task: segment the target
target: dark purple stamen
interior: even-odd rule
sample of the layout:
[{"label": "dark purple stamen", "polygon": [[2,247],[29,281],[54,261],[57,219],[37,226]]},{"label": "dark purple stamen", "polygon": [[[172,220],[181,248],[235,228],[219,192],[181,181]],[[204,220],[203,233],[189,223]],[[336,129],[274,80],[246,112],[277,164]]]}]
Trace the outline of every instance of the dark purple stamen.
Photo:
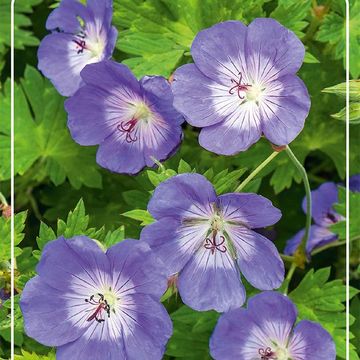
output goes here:
[{"label": "dark purple stamen", "polygon": [[77,54],[83,53],[84,49],[86,49],[86,44],[85,40],[83,40],[73,39],[72,41],[77,44],[76,48],[77,50]]},{"label": "dark purple stamen", "polygon": [[129,144],[130,143],[137,141],[138,138],[137,138],[136,134],[133,134],[137,121],[137,119],[133,118],[132,119],[126,122],[121,122],[117,127],[117,129],[121,132],[126,133],[126,140]]},{"label": "dark purple stamen", "polygon": [[242,80],[242,74],[243,73],[239,72],[239,79],[237,82],[235,79],[231,79],[231,82],[236,84],[231,88],[230,87],[229,94],[233,95],[237,90],[237,94],[240,99],[242,100],[246,97],[240,95],[240,92],[243,91],[247,91],[249,86],[250,87],[252,86],[249,84],[241,84]]},{"label": "dark purple stamen", "polygon": [[220,243],[216,243],[216,237],[217,233],[215,230],[213,233],[213,239],[207,238],[205,240],[204,248],[211,250],[211,254],[215,254],[215,250],[221,251],[219,252],[225,253],[227,250],[226,246],[222,244],[226,243],[225,242],[225,237],[223,236],[219,236],[219,237],[221,241]]},{"label": "dark purple stamen", "polygon": [[95,310],[92,314],[87,320],[88,321],[96,320],[99,324],[105,321],[105,319],[101,317],[101,316],[104,310],[107,314],[110,319],[110,307],[107,302],[102,293],[98,293],[99,298],[95,300],[95,295],[91,295],[89,299],[85,299],[85,302],[90,304],[96,306]]},{"label": "dark purple stamen", "polygon": [[271,348],[269,347],[264,348],[260,348],[258,351],[258,352],[261,357],[260,359],[262,360],[277,359],[276,354],[272,352]]}]

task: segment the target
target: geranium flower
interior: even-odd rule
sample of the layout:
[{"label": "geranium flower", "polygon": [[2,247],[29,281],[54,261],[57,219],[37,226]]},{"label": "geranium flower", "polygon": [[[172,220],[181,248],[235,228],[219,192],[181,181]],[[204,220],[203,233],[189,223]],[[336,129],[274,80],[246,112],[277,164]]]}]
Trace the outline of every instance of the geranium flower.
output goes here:
[{"label": "geranium flower", "polygon": [[154,159],[164,160],[176,151],[182,139],[182,127],[183,118],[173,107],[173,97],[170,86],[165,78],[157,76],[150,77],[145,76],[139,82],[125,65],[109,61],[104,61],[99,63],[88,65],[81,73],[85,85],[76,92],[74,96],[65,102],[65,107],[68,113],[68,126],[75,141],[82,145],[100,145],[97,154],[97,163],[113,172],[135,174],[145,167],[154,165]]},{"label": "geranium flower", "polygon": [[336,360],[336,354],[335,345],[331,336],[320,324],[305,319],[295,324],[297,313],[296,307],[288,297],[276,292],[263,292],[249,299],[247,309],[241,308],[229,311],[221,316],[210,340],[210,349],[212,357],[216,360],[231,360],[235,359],[248,360],[269,360],[273,359],[280,360]]},{"label": "geranium flower", "polygon": [[251,229],[272,225],[280,219],[281,213],[270,201],[259,195],[247,193],[231,193],[217,196],[212,185],[204,176],[197,174],[181,174],[166,180],[157,187],[148,205],[148,210],[157,221],[145,227],[141,234],[141,239],[147,241],[156,255],[160,257],[167,266],[169,277],[178,273],[177,286],[183,302],[197,311],[214,309],[220,312],[241,306],[245,300],[245,290],[240,277],[241,272],[253,287],[263,290],[273,289],[280,286],[284,277],[284,265],[274,244],[269,240]]},{"label": "geranium flower", "polygon": [[47,20],[46,28],[52,32],[44,38],[39,46],[38,55],[38,69],[48,78],[49,78],[61,95],[70,96],[83,84],[80,74],[81,71],[86,65],[110,58],[114,50],[117,37],[117,30],[111,25],[112,17],[112,0],[87,0],[87,7],[77,0],[62,0],[58,8],[52,11]]},{"label": "geranium flower", "polygon": [[[312,200],[312,216],[315,224],[312,225],[310,229],[309,239],[306,245],[306,252],[309,258],[312,251],[315,249],[337,240],[338,236],[329,229],[330,226],[344,219],[344,218],[335,211],[333,207],[338,201],[338,189],[336,184],[332,182],[326,182],[317,189],[311,192]],[[305,229],[302,229],[288,241],[284,251],[285,254],[290,255],[294,254],[305,234]],[[359,175],[355,175],[350,178],[350,190],[354,192],[360,192],[360,186]],[[304,197],[302,204],[303,211],[306,213],[306,197]]]},{"label": "geranium flower", "polygon": [[302,64],[305,52],[304,46],[295,34],[270,18],[257,18],[247,27],[239,21],[228,21],[217,24],[210,28],[199,32],[193,42],[191,49],[194,64],[187,64],[176,70],[172,86],[174,94],[174,105],[184,116],[191,125],[202,128],[199,137],[200,146],[217,154],[230,155],[246,150],[263,135],[274,144],[279,146],[289,144],[299,133],[302,129],[310,107],[309,95],[303,82],[295,75]]},{"label": "geranium flower", "polygon": [[166,343],[172,333],[172,324],[167,312],[159,300],[166,289],[167,281],[162,269],[162,265],[143,241],[126,240],[109,248],[106,253],[92,240],[84,236],[78,236],[71,239],[60,238],[47,244],[37,267],[37,275],[27,283],[21,296],[20,304],[24,317],[26,334],[46,346],[57,346],[57,360],[67,360],[71,359],[82,360],[155,359],[162,359]]}]

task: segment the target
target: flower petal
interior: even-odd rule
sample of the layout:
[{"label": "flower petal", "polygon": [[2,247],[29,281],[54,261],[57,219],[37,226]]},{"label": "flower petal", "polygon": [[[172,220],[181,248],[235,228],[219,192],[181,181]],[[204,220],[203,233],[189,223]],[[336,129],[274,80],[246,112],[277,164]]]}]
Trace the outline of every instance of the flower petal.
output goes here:
[{"label": "flower petal", "polygon": [[246,43],[245,47],[246,55],[246,62],[249,74],[256,83],[267,83],[288,74],[295,74],[302,64],[305,53],[305,49],[303,44],[294,33],[283,26],[275,20],[270,18],[257,18],[248,25],[247,32]]},{"label": "flower petal", "polygon": [[99,146],[96,158],[98,164],[103,167],[115,172],[134,175],[141,171],[146,165],[146,161],[144,155],[144,144],[138,140],[130,143],[126,141],[126,138],[122,132],[116,131],[104,140]]},{"label": "flower petal", "polygon": [[281,217],[281,213],[280,210],[273,206],[269,200],[259,195],[250,193],[228,193],[218,197],[218,205],[222,212],[225,221],[235,222],[241,224],[246,224],[247,227],[252,228],[260,228],[272,225],[279,221]]},{"label": "flower petal", "polygon": [[65,108],[68,113],[68,126],[72,136],[76,142],[82,145],[94,145],[99,144],[105,139],[115,132],[121,134],[117,129],[117,125],[124,121],[130,120],[131,116],[128,104],[140,99],[140,86],[137,80],[128,68],[124,65],[115,63],[111,61],[103,61],[99,63],[88,65],[81,71],[81,75],[86,85],[79,89],[75,94],[65,102]]},{"label": "flower petal", "polygon": [[145,293],[151,295],[156,298],[160,298],[166,290],[167,286],[167,278],[163,264],[155,254],[151,251],[149,246],[145,242],[136,240],[125,240],[108,249],[106,254],[109,260],[112,274],[112,289],[123,295],[130,295],[136,293]]},{"label": "flower petal", "polygon": [[290,299],[286,296],[274,291],[265,291],[249,299],[248,304],[248,310],[253,320],[272,342],[283,348],[287,347],[288,340],[297,316],[297,309]]},{"label": "flower petal", "polygon": [[211,203],[216,201],[216,194],[212,184],[203,176],[198,174],[187,174],[189,173],[175,176],[159,184],[155,190],[153,195],[148,204],[148,211],[157,219],[164,217],[174,217],[179,219],[188,218],[202,220],[207,220],[212,213]]},{"label": "flower petal", "polygon": [[140,80],[140,84],[148,103],[151,103],[150,108],[152,112],[152,119],[148,126],[144,126],[142,137],[145,145],[146,163],[149,167],[154,165],[153,158],[162,161],[168,158],[179,146],[182,139],[182,130],[181,125],[185,119],[177,112],[173,106],[173,95],[169,83],[165,78],[158,76],[146,76]]},{"label": "flower petal", "polygon": [[169,217],[165,217],[145,227],[141,233],[141,239],[147,242],[150,246],[153,252],[161,259],[168,269],[168,276],[175,274],[182,270],[185,265],[190,259],[199,247],[206,237],[209,227],[207,223],[194,224],[190,225],[182,224],[181,220],[176,219]]},{"label": "flower petal", "polygon": [[360,174],[355,174],[357,175],[350,176],[349,183],[349,185],[350,191],[355,192],[360,192]]},{"label": "flower petal", "polygon": [[308,92],[302,80],[293,75],[286,75],[271,82],[266,88],[259,103],[262,128],[266,138],[276,145],[285,145],[290,143],[303,129],[305,120],[309,112],[310,106],[310,100]]},{"label": "flower petal", "polygon": [[107,281],[107,274],[109,271],[109,264],[105,254],[94,241],[84,236],[77,236],[70,239],[66,239],[62,237],[48,243],[43,250],[41,259],[36,269],[42,280],[48,285],[62,291],[70,290],[78,294],[87,294],[84,299],[93,293],[94,288],[104,285]]},{"label": "flower petal", "polygon": [[289,343],[289,350],[292,359],[297,360],[336,360],[336,351],[334,342],[330,334],[319,324],[305,320],[301,320],[294,329],[294,334]]},{"label": "flower petal", "polygon": [[271,290],[280,287],[284,279],[284,264],[275,246],[270,240],[255,232],[244,227],[226,224],[226,230],[236,249],[238,260],[238,264],[241,272],[249,282],[253,286],[261,290]]},{"label": "flower petal", "polygon": [[219,83],[231,87],[231,79],[238,79],[239,73],[246,74],[245,49],[245,39],[247,30],[246,26],[239,21],[226,21],[217,24],[207,29],[200,31],[196,36],[191,47],[191,53],[196,65],[202,73]]},{"label": "flower petal", "polygon": [[80,86],[82,86],[83,82],[80,75],[81,70],[88,64],[97,60],[90,51],[85,48],[82,53],[78,53],[77,44],[73,42],[74,36],[75,35],[63,33],[52,33],[44,38],[41,43],[38,50],[38,68],[53,84],[60,93],[65,96],[72,96]]},{"label": "flower petal", "polygon": [[172,323],[168,314],[164,306],[149,296],[138,294],[131,297],[129,305],[125,302],[121,316],[122,327],[124,332],[124,342],[126,354],[128,359],[161,360],[165,351],[165,346],[172,333]]},{"label": "flower petal", "polygon": [[185,116],[188,123],[194,126],[200,127],[209,126],[221,122],[229,113],[227,110],[232,106],[228,101],[231,97],[228,92],[229,88],[217,83],[213,80],[206,76],[193,64],[186,64],[177,69],[174,74],[174,80],[171,86],[174,96],[174,107]]},{"label": "flower petal", "polygon": [[99,88],[115,96],[116,95],[119,100],[124,102],[140,97],[140,85],[136,78],[131,71],[126,65],[109,60],[105,60],[103,61],[86,66],[81,73],[82,78],[87,85],[91,85]]},{"label": "flower petal", "polygon": [[[220,246],[223,251],[226,246],[225,253],[215,249],[214,253],[209,249],[202,245],[180,273],[178,281],[178,286],[179,292],[184,303],[195,310],[200,311],[215,310],[219,312],[223,312],[243,305],[246,297],[244,288],[241,282],[240,275],[235,262],[230,253],[228,244],[226,242]],[[218,234],[216,242],[219,244],[222,241]]]},{"label": "flower petal", "polygon": [[[221,315],[210,339],[210,352],[212,357],[216,360],[232,360],[236,359],[253,360],[258,353],[250,352],[250,356],[246,356],[247,349],[245,347],[252,329],[255,325],[247,310],[243,308],[237,308],[229,311]],[[258,346],[261,347],[263,343],[259,342]],[[256,339],[252,340],[256,343]]]},{"label": "flower petal", "polygon": [[217,360],[229,360],[237,358],[245,360],[259,359],[259,350],[270,347],[274,350],[274,342],[284,348],[287,344],[288,339],[297,315],[296,308],[288,298],[276,292],[263,292],[249,299],[247,310],[243,309],[236,309],[222,315],[219,320],[210,342],[211,355]]},{"label": "flower petal", "polygon": [[105,27],[110,27],[112,18],[113,10],[112,3],[114,2],[111,0],[87,0],[87,5],[88,9],[92,12],[95,24],[99,29],[104,26]]},{"label": "flower petal", "polygon": [[102,359],[106,353],[106,359],[112,360],[125,359],[152,359],[161,359],[165,349],[165,345],[172,333],[172,325],[169,316],[162,304],[147,295],[137,294],[123,297],[120,309],[117,309],[116,314],[107,319],[103,323],[93,322],[92,325],[83,336],[76,341],[58,348],[57,355],[57,359],[61,360],[70,359],[84,360],[91,359]]},{"label": "flower petal", "polygon": [[170,84],[164,77],[160,76],[145,76],[140,80],[140,84],[141,88],[144,92],[146,97],[148,100],[156,110],[157,113],[163,116],[163,118],[169,119],[169,123],[174,126],[176,125],[180,126],[184,121],[184,120],[181,114],[175,110],[173,106],[174,96],[171,89]]},{"label": "flower petal", "polygon": [[[333,205],[338,202],[338,190],[336,184],[331,182],[326,182],[317,189],[311,192],[312,198],[312,216],[316,224],[325,227],[331,225],[336,222],[340,220],[341,217],[333,210]],[[306,205],[307,207],[306,196],[302,203],[302,208],[306,214]]]},{"label": "flower petal", "polygon": [[[309,257],[310,257],[312,251],[317,248],[330,243],[337,239],[337,235],[333,233],[329,230],[327,228],[316,225],[312,225],[310,229],[309,239],[306,245],[306,251]],[[300,244],[302,239],[305,234],[305,229],[301,229],[298,233],[288,240],[285,248],[284,253],[288,255],[293,255],[296,250]]]},{"label": "flower petal", "polygon": [[56,357],[57,360],[62,360],[75,359],[79,360],[98,359],[103,359],[106,353],[106,360],[111,360],[126,359],[126,354],[125,354],[123,338],[122,339],[123,332],[121,325],[114,322],[106,321],[102,323],[94,321],[92,324],[82,336],[75,341],[63,345],[57,348]]},{"label": "flower petal", "polygon": [[59,29],[64,32],[71,33],[75,33],[80,32],[81,28],[78,17],[87,22],[92,20],[91,14],[87,8],[83,4],[76,0],[62,0],[57,8],[52,11],[49,16],[46,22],[46,29],[50,30],[54,30]]},{"label": "flower petal", "polygon": [[226,155],[233,155],[241,151],[246,151],[249,147],[260,139],[262,133],[259,107],[252,101],[245,102],[240,104],[239,99],[235,99],[230,97],[226,100],[228,104],[226,110],[229,114],[222,122],[202,129],[199,136],[199,142],[202,147],[217,154]]},{"label": "flower petal", "polygon": [[28,281],[21,295],[20,304],[24,319],[24,326],[26,334],[41,343],[47,346],[59,346],[75,340],[81,336],[86,330],[86,326],[80,327],[74,326],[72,319],[77,310],[69,306],[67,299],[73,295],[65,291],[56,289],[46,284],[40,276],[36,276]]}]

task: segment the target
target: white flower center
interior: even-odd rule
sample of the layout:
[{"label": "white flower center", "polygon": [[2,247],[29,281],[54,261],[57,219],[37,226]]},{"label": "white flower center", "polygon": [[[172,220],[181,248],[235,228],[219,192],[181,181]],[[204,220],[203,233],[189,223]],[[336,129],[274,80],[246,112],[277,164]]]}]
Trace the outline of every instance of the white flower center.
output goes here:
[{"label": "white flower center", "polygon": [[151,118],[152,113],[148,105],[141,101],[138,101],[134,106],[134,111],[133,118],[137,120],[138,121],[140,120],[145,121],[146,124]]},{"label": "white flower center", "polygon": [[115,293],[109,287],[109,289],[104,291],[103,293],[104,297],[106,300],[111,309],[115,307],[116,307],[117,304],[119,300]]},{"label": "white flower center", "polygon": [[259,102],[259,101],[261,98],[263,91],[262,87],[258,84],[254,84],[249,87],[248,88],[246,92],[246,100],[251,101]]},{"label": "white flower center", "polygon": [[92,56],[99,60],[101,60],[103,56],[103,52],[105,47],[105,43],[99,38],[98,37],[97,41],[91,42],[89,42],[88,47],[92,54]]},{"label": "white flower center", "polygon": [[288,360],[289,358],[289,354],[287,349],[279,348],[277,349],[276,350],[276,354],[277,360]]}]

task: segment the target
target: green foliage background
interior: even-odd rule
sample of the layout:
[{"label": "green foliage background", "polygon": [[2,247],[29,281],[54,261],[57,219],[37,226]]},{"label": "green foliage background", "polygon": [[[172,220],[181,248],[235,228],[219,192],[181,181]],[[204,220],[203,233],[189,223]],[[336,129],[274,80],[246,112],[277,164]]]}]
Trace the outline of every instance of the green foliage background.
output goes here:
[{"label": "green foliage background", "polygon": [[[45,22],[50,11],[59,2],[48,0],[16,0],[15,5],[15,194],[15,241],[16,267],[15,276],[16,304],[26,281],[33,276],[44,245],[61,234],[68,237],[78,234],[86,234],[109,246],[127,237],[138,238],[141,227],[153,221],[145,208],[153,190],[163,180],[178,173],[196,171],[203,174],[213,182],[218,193],[233,192],[238,184],[273,151],[268,142],[263,139],[244,153],[231,157],[217,156],[201,148],[197,141],[198,131],[188,125],[184,127],[185,137],[180,150],[159,169],[147,169],[135,177],[113,174],[98,167],[95,161],[96,148],[79,146],[71,138],[66,126],[66,114],[63,107],[64,99],[37,70],[37,46],[46,33]],[[345,103],[344,90],[345,72],[345,2],[341,0],[314,1],[306,0],[114,0],[114,23],[119,33],[114,59],[128,65],[138,77],[153,73],[169,77],[177,66],[192,61],[189,49],[194,37],[199,30],[228,19],[237,19],[247,24],[257,17],[273,17],[296,33],[304,43],[307,50],[304,64],[299,73],[309,89],[312,105],[304,130],[290,146],[307,169],[312,189],[326,181],[343,182],[345,175]],[[298,306],[300,319],[304,318],[320,322],[334,337],[339,359],[345,359],[345,316],[344,312],[345,290],[345,247],[334,247],[313,256],[305,269],[298,269],[290,284],[290,297]],[[299,175],[285,153],[281,153],[244,189],[267,196],[282,210],[283,218],[269,232],[281,253],[287,239],[304,227],[305,217],[300,207],[304,192]],[[207,343],[219,315],[214,312],[198,313],[184,306],[178,296],[170,293],[164,301],[174,323],[174,334],[168,345],[165,359],[210,359]],[[0,0],[1,21],[0,26],[0,191],[8,198],[10,190],[10,1]],[[358,78],[360,73],[360,0],[350,2],[350,58],[351,92],[350,174],[360,173],[360,94]],[[354,317],[360,313],[360,299],[355,288],[360,288],[359,241],[360,194],[351,194],[351,312],[352,336],[351,359],[359,359],[356,348],[360,350],[360,326]],[[35,342],[24,334],[21,312],[16,305],[15,340],[17,359],[55,359],[54,351]],[[9,292],[10,220],[0,217],[0,287]],[[10,302],[0,304],[0,358],[9,359],[10,321],[9,314]],[[345,191],[340,188],[340,200],[335,209],[345,216]],[[332,229],[339,234],[340,241],[345,239],[344,223],[339,223]],[[248,295],[256,291],[248,286]]]}]

